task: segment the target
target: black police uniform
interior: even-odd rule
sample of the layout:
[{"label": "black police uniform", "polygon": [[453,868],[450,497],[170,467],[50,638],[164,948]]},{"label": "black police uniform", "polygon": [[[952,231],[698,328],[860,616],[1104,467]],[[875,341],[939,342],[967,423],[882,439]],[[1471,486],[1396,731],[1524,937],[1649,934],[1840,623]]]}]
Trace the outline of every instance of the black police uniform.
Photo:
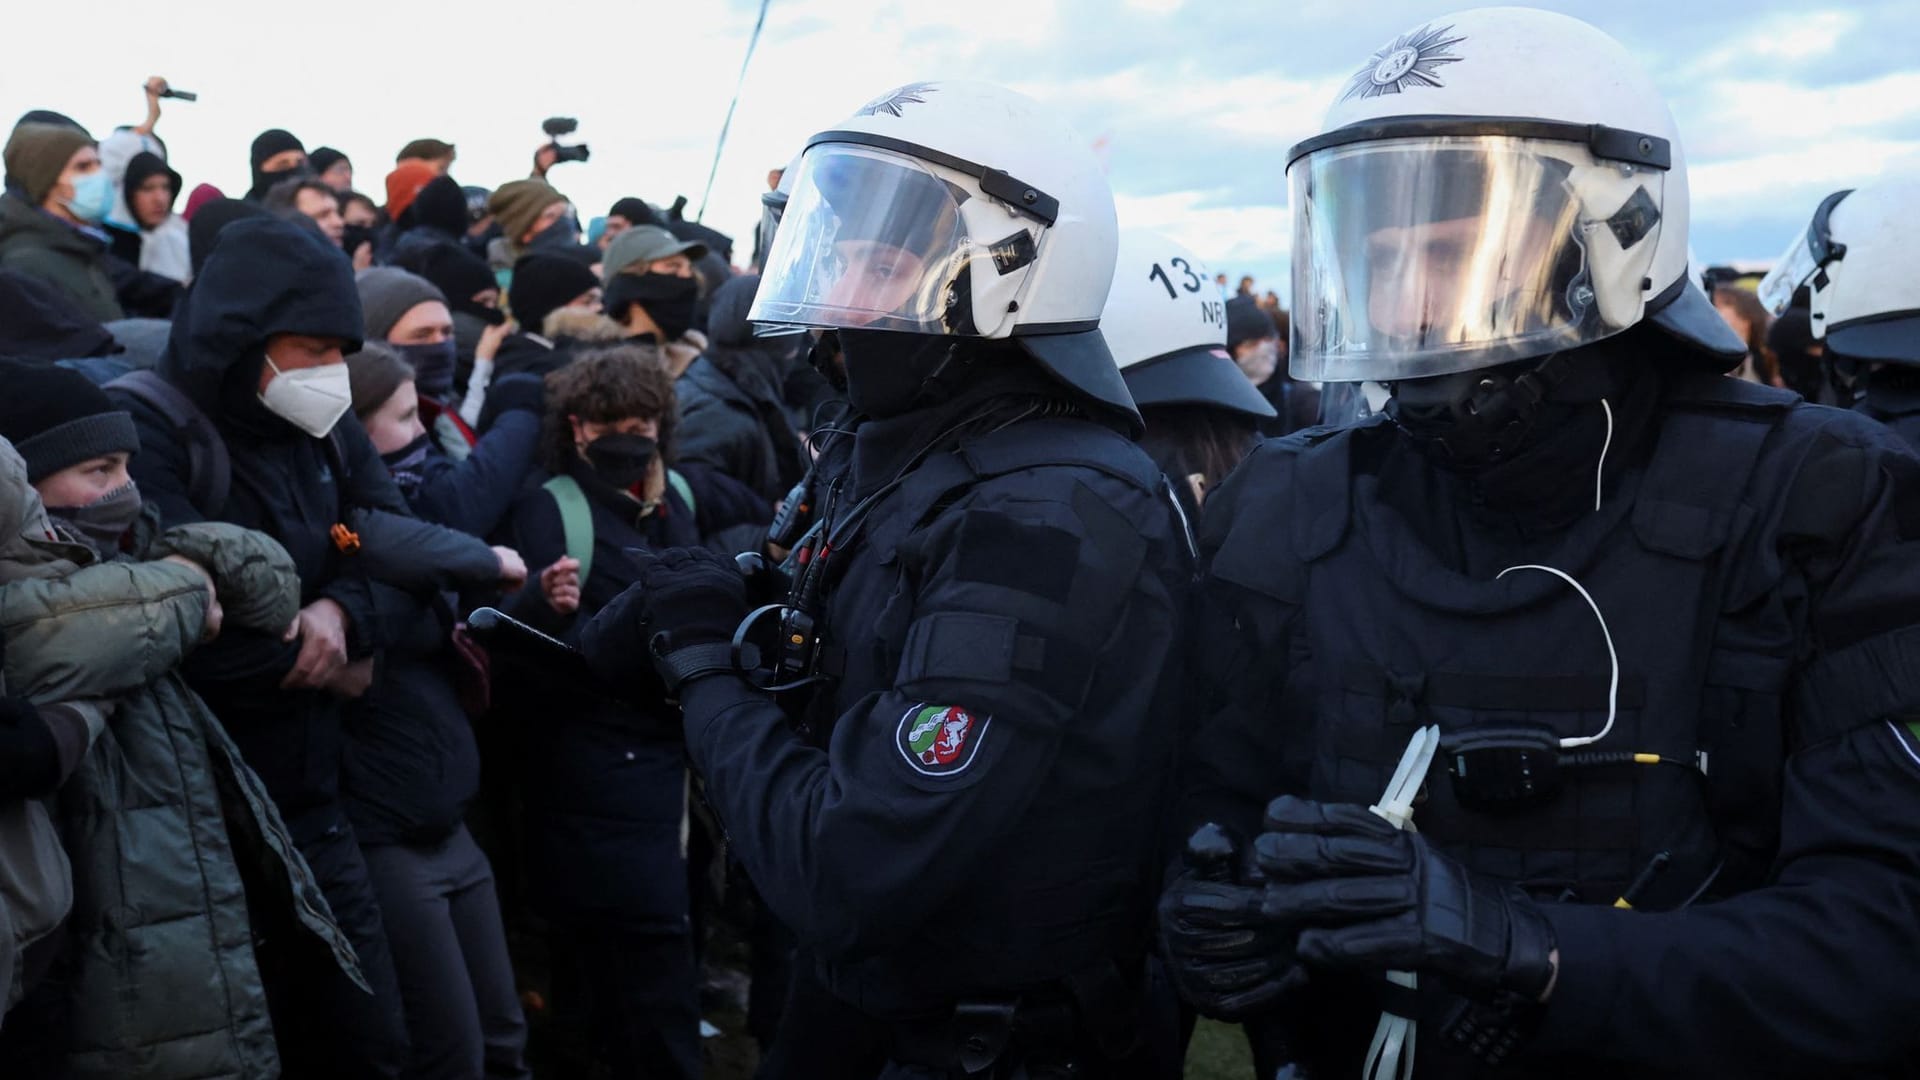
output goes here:
[{"label": "black police uniform", "polygon": [[1121,434],[1072,413],[1038,373],[1003,371],[992,382],[938,406],[864,423],[832,450],[820,494],[828,551],[819,617],[827,682],[799,707],[731,677],[697,678],[682,689],[687,746],[735,851],[765,899],[802,942],[794,994],[763,1075],[778,1077],[956,1076],[993,1059],[1037,1077],[1073,1061],[1082,1076],[1111,1075],[1100,1062],[1130,1041],[1170,788],[1182,619],[1192,570],[1188,542],[1152,463]]},{"label": "black police uniform", "polygon": [[1886,425],[1911,447],[1920,449],[1920,367],[1901,365],[1882,368],[1866,375],[1863,395],[1855,406],[1856,410]]},{"label": "black police uniform", "polygon": [[[1526,453],[1475,478],[1438,469],[1384,419],[1264,444],[1209,501],[1200,544],[1208,567],[1195,641],[1217,696],[1190,755],[1188,822],[1214,820],[1252,837],[1268,800],[1284,792],[1330,803],[1376,803],[1416,728],[1437,723],[1445,735],[1525,724],[1563,738],[1596,734],[1608,720],[1609,656],[1593,611],[1564,580],[1515,565],[1551,565],[1586,586],[1619,653],[1618,718],[1604,739],[1566,755],[1558,794],[1534,805],[1494,805],[1436,761],[1412,820],[1427,841],[1482,874],[1517,883],[1540,903],[1558,944],[1559,976],[1513,1075],[1866,1075],[1914,1041],[1909,1019],[1920,1000],[1920,744],[1909,718],[1920,715],[1920,464],[1884,430],[1851,414],[1715,375],[1685,373],[1619,345],[1590,350],[1604,378]],[[1308,992],[1285,1001],[1296,1057],[1321,1076],[1356,1076],[1385,997],[1378,977],[1311,969]],[[1443,1034],[1460,1003],[1427,977],[1417,1000],[1419,1077],[1483,1075],[1482,1063],[1447,1046]],[[1603,393],[1618,417],[1599,510],[1593,509]]]}]

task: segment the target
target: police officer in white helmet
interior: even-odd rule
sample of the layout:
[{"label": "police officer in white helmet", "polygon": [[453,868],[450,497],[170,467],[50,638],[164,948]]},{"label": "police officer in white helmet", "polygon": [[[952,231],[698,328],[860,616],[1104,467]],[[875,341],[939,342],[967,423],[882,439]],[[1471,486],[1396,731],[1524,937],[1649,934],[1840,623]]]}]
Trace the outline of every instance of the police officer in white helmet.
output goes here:
[{"label": "police officer in white helmet", "polygon": [[1885,423],[1912,446],[1920,447],[1920,176],[1893,177],[1828,195],[1819,205],[1808,228],[1796,238],[1761,286],[1761,299],[1779,317],[1802,288],[1808,290],[1810,328],[1839,384],[1852,386],[1857,410]]},{"label": "police officer in white helmet", "polygon": [[1114,283],[1101,319],[1102,332],[1146,426],[1140,442],[1171,481],[1183,507],[1196,519],[1204,498],[1259,440],[1259,423],[1274,418],[1275,409],[1244,374],[1227,349],[1226,300],[1205,263],[1187,248],[1157,231],[1128,227],[1121,231]]},{"label": "police officer in white helmet", "polygon": [[1099,329],[1116,255],[1113,198],[1088,148],[1031,99],[987,84],[944,80],[897,87],[811,140],[800,160],[750,317],[763,325],[817,328],[836,338],[854,421],[826,437],[814,490],[816,525],[795,543],[788,577],[757,612],[733,560],[694,550],[655,555],[640,584],[600,615],[581,643],[600,671],[629,681],[645,653],[683,709],[689,754],[754,886],[800,941],[793,994],[760,1075],[780,1078],[1117,1076],[1136,1054],[1177,719],[1178,651],[1192,566],[1188,541],[1158,468],[1129,440],[1141,421]]},{"label": "police officer in white helmet", "polygon": [[1195,637],[1198,685],[1213,694],[1187,761],[1188,865],[1162,897],[1162,935],[1176,981],[1203,1012],[1284,1018],[1294,1030],[1285,1054],[1313,1076],[1475,1077],[1497,1067],[1550,1076],[1876,1075],[1912,1046],[1920,939],[1907,915],[1920,904],[1920,464],[1878,424],[1720,375],[1744,353],[1686,274],[1687,187],[1679,136],[1654,84],[1624,48],[1591,25],[1539,10],[1491,7],[1422,21],[1357,64],[1318,134],[1291,152],[1294,240],[1292,371],[1297,378],[1382,382],[1390,394],[1385,416],[1261,445],[1208,501],[1199,542],[1207,568]]}]

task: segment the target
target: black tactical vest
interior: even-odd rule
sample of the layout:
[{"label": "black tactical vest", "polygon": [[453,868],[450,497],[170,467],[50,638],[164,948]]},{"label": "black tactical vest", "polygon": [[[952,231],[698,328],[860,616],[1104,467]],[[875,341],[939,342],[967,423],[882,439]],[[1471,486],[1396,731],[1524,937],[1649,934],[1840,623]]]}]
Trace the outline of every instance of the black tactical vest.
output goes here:
[{"label": "black tactical vest", "polygon": [[[1685,379],[1666,400],[1651,460],[1623,474],[1602,507],[1563,532],[1553,553],[1535,559],[1580,581],[1603,614],[1619,659],[1618,715],[1607,737],[1576,752],[1624,761],[1565,770],[1557,796],[1522,808],[1468,806],[1457,795],[1444,753],[1435,763],[1413,818],[1423,836],[1478,870],[1515,882],[1542,899],[1611,904],[1659,855],[1664,868],[1637,894],[1638,906],[1656,910],[1752,886],[1776,844],[1780,764],[1786,752],[1781,695],[1790,675],[1791,640],[1728,618],[1744,601],[1730,594],[1729,562],[1751,537],[1756,507],[1769,505],[1790,475],[1755,475],[1762,448],[1796,398],[1725,378]],[[1580,593],[1552,573],[1517,569],[1498,579],[1474,580],[1451,569],[1375,495],[1376,477],[1355,473],[1350,464],[1357,441],[1398,437],[1382,421],[1299,441],[1281,498],[1249,501],[1230,539],[1212,561],[1213,576],[1295,607],[1288,700],[1311,715],[1306,777],[1310,798],[1367,805],[1378,801],[1415,730],[1436,723],[1446,735],[1515,725],[1546,729],[1561,738],[1594,735],[1607,723],[1610,663],[1600,623]],[[1632,764],[1634,754],[1656,756],[1671,764]]]}]

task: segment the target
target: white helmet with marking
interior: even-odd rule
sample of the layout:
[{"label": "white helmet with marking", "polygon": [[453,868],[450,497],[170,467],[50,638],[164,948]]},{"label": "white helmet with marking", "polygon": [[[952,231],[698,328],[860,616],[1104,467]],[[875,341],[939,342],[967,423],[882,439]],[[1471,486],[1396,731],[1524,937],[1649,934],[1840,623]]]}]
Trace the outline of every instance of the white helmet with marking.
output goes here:
[{"label": "white helmet with marking", "polygon": [[1860,361],[1920,364],[1920,177],[1907,176],[1834,193],[1821,202],[1811,222],[1761,284],[1759,297],[1780,315],[1800,286],[1808,286],[1811,332],[1837,357]]},{"label": "white helmet with marking", "polygon": [[875,98],[836,128],[813,135],[802,155],[749,319],[761,324],[875,330],[1015,341],[1056,377],[1105,404],[1132,414],[1133,406],[1097,328],[1113,271],[1117,227],[1112,194],[1089,146],[1033,98],[972,80],[910,83]]},{"label": "white helmet with marking", "polygon": [[1617,41],[1576,18],[1525,8],[1483,8],[1435,18],[1406,31],[1366,58],[1339,93],[1318,135],[1292,148],[1288,165],[1294,220],[1291,370],[1296,378],[1333,381],[1400,380],[1470,371],[1576,348],[1649,320],[1716,361],[1734,362],[1746,352],[1687,273],[1688,189],[1680,140],[1667,105],[1647,74]]},{"label": "white helmet with marking", "polygon": [[1186,248],[1156,231],[1127,227],[1120,232],[1114,279],[1100,322],[1102,334],[1137,405],[1206,405],[1261,419],[1273,418],[1275,411],[1234,362],[1226,347],[1225,298],[1207,265]]}]

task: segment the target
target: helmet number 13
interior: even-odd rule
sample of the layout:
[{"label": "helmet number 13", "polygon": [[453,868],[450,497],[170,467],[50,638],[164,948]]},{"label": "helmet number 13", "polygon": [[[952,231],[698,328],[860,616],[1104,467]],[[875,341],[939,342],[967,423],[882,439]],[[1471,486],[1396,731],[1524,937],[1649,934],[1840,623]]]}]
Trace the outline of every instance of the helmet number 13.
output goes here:
[{"label": "helmet number 13", "polygon": [[[1198,293],[1202,288],[1203,280],[1184,257],[1176,257],[1168,260],[1169,264],[1182,273],[1186,280],[1181,284],[1187,293]],[[1167,289],[1170,300],[1178,297],[1174,283],[1160,263],[1156,262],[1149,275],[1150,280],[1157,280]]]}]

